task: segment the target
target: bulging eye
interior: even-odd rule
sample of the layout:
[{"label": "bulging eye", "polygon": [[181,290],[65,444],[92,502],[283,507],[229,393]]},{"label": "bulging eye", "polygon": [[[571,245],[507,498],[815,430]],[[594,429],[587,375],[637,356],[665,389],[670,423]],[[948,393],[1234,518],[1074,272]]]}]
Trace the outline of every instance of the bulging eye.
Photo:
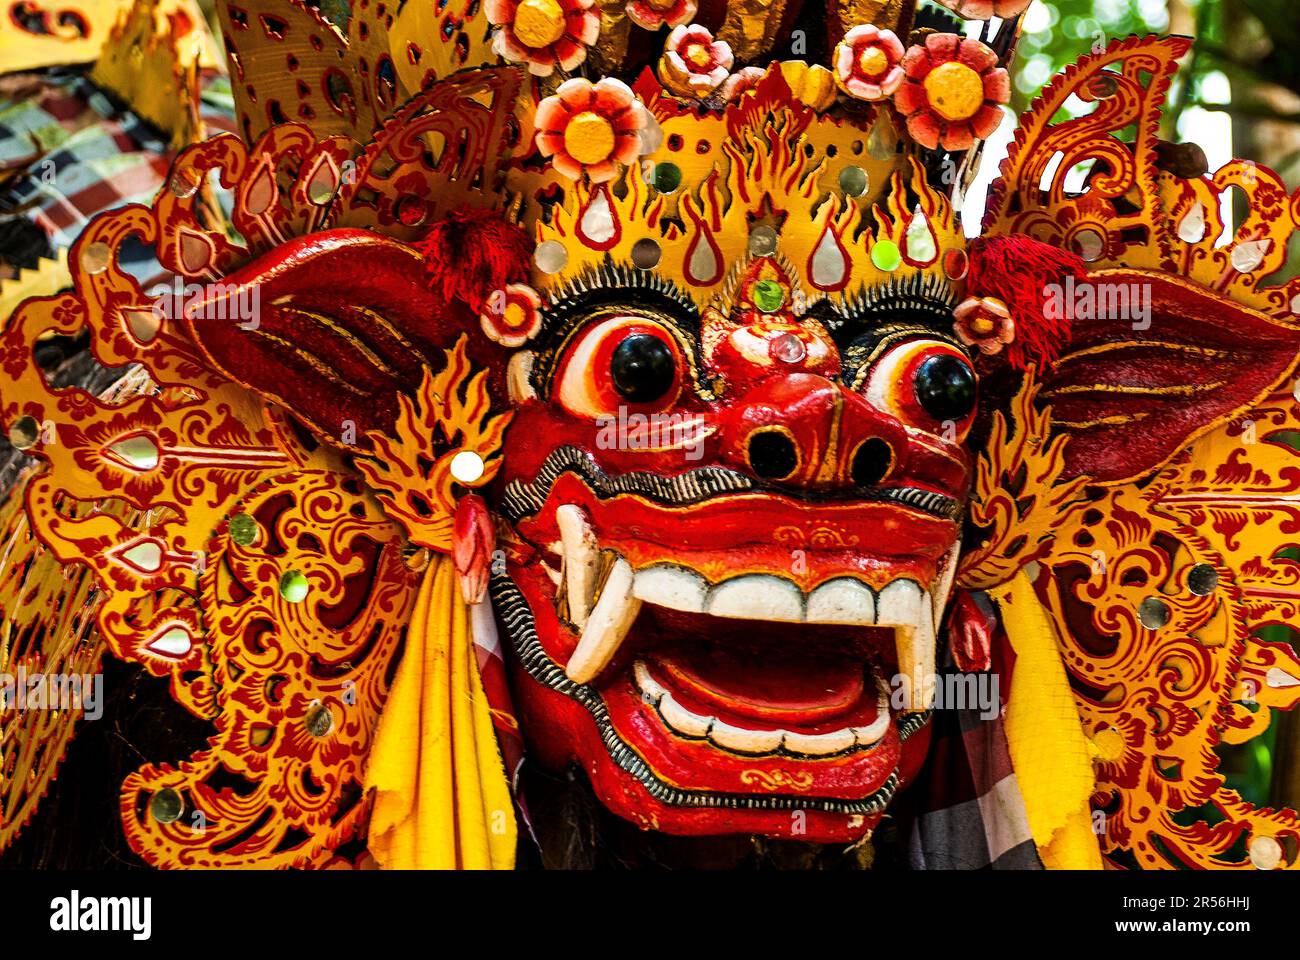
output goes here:
[{"label": "bulging eye", "polygon": [[676,360],[670,347],[659,337],[646,333],[633,333],[623,338],[612,353],[610,370],[614,387],[630,403],[651,403],[663,398],[673,386],[677,375]]},{"label": "bulging eye", "polygon": [[974,410],[976,392],[974,372],[964,360],[947,354],[941,354],[924,359],[915,371],[914,386],[917,400],[923,409],[935,419],[941,421],[959,421]]},{"label": "bulging eye", "polygon": [[975,374],[967,358],[953,345],[937,340],[914,340],[895,346],[876,362],[867,380],[865,391],[868,400],[879,409],[896,417],[902,422],[941,434],[950,439],[960,439],[970,426],[977,400],[977,383]]},{"label": "bulging eye", "polygon": [[613,415],[622,406],[642,411],[663,409],[671,405],[681,392],[683,364],[681,349],[672,333],[658,322],[635,316],[617,316],[600,322],[580,333],[562,358],[557,373],[556,397],[573,415],[597,418]]}]

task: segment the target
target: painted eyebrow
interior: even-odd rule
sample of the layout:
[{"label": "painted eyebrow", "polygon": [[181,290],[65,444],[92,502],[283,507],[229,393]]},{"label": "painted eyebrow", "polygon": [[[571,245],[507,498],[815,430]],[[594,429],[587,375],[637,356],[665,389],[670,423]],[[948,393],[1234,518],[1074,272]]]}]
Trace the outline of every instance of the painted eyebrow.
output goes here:
[{"label": "painted eyebrow", "polygon": [[681,342],[693,372],[698,368],[700,321],[699,311],[692,299],[670,282],[650,272],[607,264],[590,269],[556,290],[543,313],[543,335],[534,345],[535,357],[531,384],[541,395],[548,393],[560,358],[574,337],[591,323],[624,313],[641,316],[670,328]]},{"label": "painted eyebrow", "polygon": [[665,301],[679,310],[684,316],[698,317],[699,311],[693,299],[672,281],[664,278],[652,270],[642,270],[625,263],[615,263],[608,259],[600,265],[589,267],[578,275],[564,282],[552,291],[549,297],[550,303],[544,311],[544,319],[551,319],[554,315],[596,299],[622,298],[624,302],[636,305],[639,297],[649,297],[656,301]]},{"label": "painted eyebrow", "polygon": [[950,330],[938,331],[926,325],[902,321],[865,331],[855,340],[841,349],[842,370],[840,380],[853,389],[859,389],[869,370],[885,352],[902,343],[912,340],[934,340],[953,347],[970,359],[970,348],[962,344]]},{"label": "painted eyebrow", "polygon": [[892,321],[904,320],[940,332],[949,332],[953,321],[952,312],[958,304],[956,292],[947,281],[931,275],[914,274],[901,282],[892,278],[885,283],[862,287],[856,292],[831,305],[835,315],[830,322],[836,324],[832,334],[847,341]]}]

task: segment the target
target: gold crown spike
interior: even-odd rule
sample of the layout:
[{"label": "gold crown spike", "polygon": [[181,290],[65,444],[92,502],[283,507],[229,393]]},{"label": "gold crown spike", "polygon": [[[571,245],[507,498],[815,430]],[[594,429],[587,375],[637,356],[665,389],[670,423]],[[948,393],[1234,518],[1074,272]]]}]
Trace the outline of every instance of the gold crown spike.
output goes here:
[{"label": "gold crown spike", "polygon": [[[864,146],[870,127],[830,118],[791,102],[780,69],[773,68],[755,91],[715,116],[659,113],[657,101],[650,99],[650,109],[659,115],[665,143],[641,167],[627,169],[620,180],[602,184],[516,171],[511,187],[528,198],[559,185],[565,196],[548,221],[535,220],[536,241],[563,246],[563,264],[551,274],[538,270],[534,283],[540,290],[554,290],[610,260],[617,264],[636,263],[635,247],[655,244],[657,276],[677,285],[703,308],[722,292],[731,266],[749,255],[754,230],[761,226],[775,234],[775,252],[795,266],[799,283],[808,297],[852,297],[859,289],[923,272],[941,278],[943,252],[966,247],[964,237],[947,199],[929,187],[918,166],[902,167],[900,159],[874,160]],[[672,164],[681,186],[661,193],[663,164]],[[916,204],[908,208],[909,188]]]},{"label": "gold crown spike", "polygon": [[750,61],[771,50],[776,41],[782,34],[789,5],[788,0],[742,0],[727,4],[725,18],[717,33],[718,39],[728,43],[736,57],[743,61]]}]

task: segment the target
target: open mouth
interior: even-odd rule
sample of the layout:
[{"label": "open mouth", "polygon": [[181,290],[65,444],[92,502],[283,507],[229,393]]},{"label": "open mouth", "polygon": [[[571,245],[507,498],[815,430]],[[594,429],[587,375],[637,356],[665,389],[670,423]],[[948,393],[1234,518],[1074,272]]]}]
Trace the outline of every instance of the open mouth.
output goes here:
[{"label": "open mouth", "polygon": [[539,763],[557,771],[579,762],[605,805],[648,829],[687,834],[749,832],[834,839],[859,838],[874,825],[925,754],[937,632],[957,562],[960,501],[900,474],[896,486],[826,497],[768,488],[728,467],[705,464],[682,472],[610,472],[584,451],[562,445],[537,464],[529,478],[506,481],[501,509],[527,547],[491,580],[492,599],[523,674],[515,695],[528,722],[529,748]]},{"label": "open mouth", "polygon": [[[830,642],[794,671],[795,653],[772,657],[775,632],[754,630],[762,622],[700,617],[697,626],[711,637],[712,645],[701,644],[697,633],[684,631],[682,615],[641,606],[640,627],[596,683],[576,683],[542,645],[537,634],[557,626],[550,605],[538,605],[536,574],[519,570],[492,579],[491,596],[523,667],[538,683],[581,704],[594,721],[596,734],[613,764],[640,784],[652,799],[668,807],[768,811],[804,810],[859,817],[882,814],[899,786],[899,761],[904,742],[926,722],[928,712],[892,715],[881,675],[885,667],[871,661],[864,646],[834,651]],[[732,632],[752,628],[744,644],[711,630],[719,625]],[[678,629],[665,640],[663,631],[674,623]]]},{"label": "open mouth", "polygon": [[[570,473],[554,478],[547,503],[518,529],[541,548],[534,559],[493,580],[493,597],[524,668],[535,680],[583,705],[594,720],[602,751],[663,804],[766,810],[811,810],[862,815],[881,813],[897,788],[904,742],[928,717],[927,682],[935,663],[935,625],[943,609],[955,564],[956,547],[940,558],[872,556],[861,549],[854,508],[816,508],[817,530],[837,529],[830,546],[800,552],[798,571],[781,572],[792,556],[790,547],[764,535],[756,542],[730,542],[716,512],[743,508],[751,529],[767,508],[789,523],[789,503],[768,506],[769,496],[743,493],[717,495],[684,510],[652,504],[632,493],[599,498],[582,479]],[[711,532],[712,548],[692,539],[690,528],[700,511],[714,513],[701,523]],[[606,509],[616,509],[620,525],[597,530]],[[871,512],[866,523],[878,530],[880,513]]]},{"label": "open mouth", "polygon": [[[832,698],[838,695],[837,674],[874,670],[874,681],[857,678],[873,690],[898,677],[906,711],[927,710],[926,691],[935,663],[935,624],[940,620],[950,585],[955,549],[943,565],[928,569],[870,571],[874,584],[861,575],[825,575],[826,566],[803,558],[803,578],[772,573],[748,573],[714,580],[691,565],[659,559],[641,563],[617,549],[602,547],[582,508],[564,503],[554,512],[560,538],[550,547],[560,558],[559,570],[544,566],[555,585],[560,616],[578,630],[578,641],[565,665],[566,676],[578,683],[598,681],[630,646],[667,642],[683,652],[671,661],[673,670],[643,671],[662,685],[664,672],[682,678],[711,656],[725,661],[715,676],[755,674],[755,687],[778,686],[783,678],[815,677]],[[665,692],[667,717],[682,716],[677,699]],[[848,740],[847,725],[835,733],[838,740]],[[737,659],[737,651],[747,651],[747,661]],[[820,566],[809,578],[806,567]],[[792,652],[799,662],[785,664]],[[930,586],[917,579],[928,575]]]}]

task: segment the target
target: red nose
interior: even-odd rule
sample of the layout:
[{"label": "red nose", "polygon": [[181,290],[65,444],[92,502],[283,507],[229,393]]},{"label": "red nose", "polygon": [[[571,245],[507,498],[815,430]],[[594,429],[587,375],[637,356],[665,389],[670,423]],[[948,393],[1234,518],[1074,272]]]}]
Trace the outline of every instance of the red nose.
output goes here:
[{"label": "red nose", "polygon": [[823,377],[810,374],[793,374],[764,380],[740,400],[723,434],[726,458],[761,479],[781,486],[832,491],[874,486],[887,479],[898,467],[906,446],[906,433],[896,420],[876,410],[864,398]]}]

